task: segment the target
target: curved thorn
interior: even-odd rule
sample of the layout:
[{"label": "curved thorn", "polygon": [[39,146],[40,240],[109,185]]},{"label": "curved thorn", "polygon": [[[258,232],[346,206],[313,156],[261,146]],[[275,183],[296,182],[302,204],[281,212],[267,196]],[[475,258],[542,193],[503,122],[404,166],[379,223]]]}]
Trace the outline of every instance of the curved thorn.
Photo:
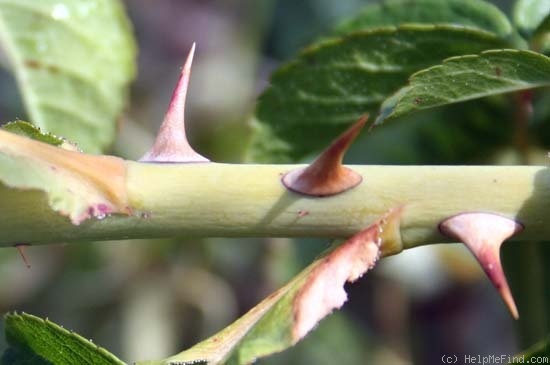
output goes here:
[{"label": "curved thorn", "polygon": [[449,218],[442,222],[439,226],[440,231],[444,234],[449,237],[458,239],[464,243],[474,255],[508,307],[512,315],[515,319],[519,318],[518,311],[502,267],[500,257],[500,248],[504,240],[523,230],[523,226],[514,220],[496,214],[488,213],[463,213]]},{"label": "curved thorn", "polygon": [[25,253],[25,247],[30,246],[29,244],[15,244],[14,247],[18,250],[21,257],[23,261],[27,268],[31,268],[30,262],[28,260]]},{"label": "curved thorn", "polygon": [[185,102],[190,79],[191,69],[195,48],[194,42],[182,70],[181,75],[172,96],[168,109],[153,146],[140,160],[142,162],[155,162],[178,163],[201,162],[209,162],[209,160],[196,152],[190,145],[187,139],[185,129]]},{"label": "curved thorn", "polygon": [[365,114],[360,119],[341,135],[307,167],[290,171],[283,176],[282,182],[289,190],[306,195],[315,196],[331,196],[348,190],[358,185],[362,180],[362,176],[347,167],[342,166],[343,156],[351,144],[357,136],[367,121],[369,114]]}]

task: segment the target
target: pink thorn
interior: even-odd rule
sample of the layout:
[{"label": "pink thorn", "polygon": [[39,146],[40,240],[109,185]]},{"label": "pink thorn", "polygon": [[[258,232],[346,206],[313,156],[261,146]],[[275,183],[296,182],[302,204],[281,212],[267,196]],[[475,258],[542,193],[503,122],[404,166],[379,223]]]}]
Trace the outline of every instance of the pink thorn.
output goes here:
[{"label": "pink thorn", "polygon": [[190,79],[191,69],[195,48],[194,42],[182,70],[180,78],[174,91],[168,109],[153,146],[140,160],[142,162],[155,162],[178,163],[201,162],[210,162],[206,158],[194,151],[187,140],[185,128],[185,102]]},{"label": "pink thorn", "polygon": [[14,247],[18,250],[21,257],[27,268],[31,269],[31,266],[25,254],[25,247],[30,246],[29,244],[15,244]]},{"label": "pink thorn", "polygon": [[458,239],[464,243],[474,255],[493,284],[499,292],[503,300],[508,307],[512,315],[515,319],[519,318],[518,311],[502,267],[500,257],[500,248],[504,240],[523,230],[523,226],[514,220],[496,214],[486,213],[463,213],[458,215],[451,217],[442,222],[439,226],[440,231],[447,236],[453,238]]}]

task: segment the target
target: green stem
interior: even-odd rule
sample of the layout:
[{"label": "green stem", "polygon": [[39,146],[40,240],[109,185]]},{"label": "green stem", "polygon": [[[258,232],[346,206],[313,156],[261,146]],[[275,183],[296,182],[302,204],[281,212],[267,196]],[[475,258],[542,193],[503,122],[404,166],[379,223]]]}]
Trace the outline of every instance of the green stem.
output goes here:
[{"label": "green stem", "polygon": [[547,312],[546,294],[544,290],[544,283],[545,279],[544,266],[545,261],[542,252],[543,247],[546,247],[546,242],[538,242],[534,241],[524,245],[518,245],[514,244],[506,245],[502,252],[503,264],[513,292],[515,296],[521,316],[517,323],[518,331],[516,332],[519,340],[520,348],[526,348],[534,343],[548,333]]},{"label": "green stem", "polygon": [[245,237],[251,236],[318,237],[337,238],[350,236],[374,221],[392,208],[403,207],[397,232],[390,247],[385,247],[386,253],[395,253],[402,249],[430,243],[449,242],[438,232],[438,224],[445,218],[465,211],[487,211],[518,219],[526,228],[515,240],[540,240],[550,236],[550,226],[547,215],[550,207],[550,171],[545,167],[507,166],[352,166],[363,178],[363,182],[355,188],[342,194],[325,198],[311,198],[287,191],[280,182],[281,174],[298,167],[289,165],[239,165],[208,163],[202,164],[146,164],[126,161],[127,174],[126,179],[127,197],[133,216],[114,215],[102,220],[88,219],[78,226],[72,225],[67,217],[59,215],[50,209],[43,192],[0,187],[0,246],[9,246],[18,243],[42,244],[55,242],[177,236],[198,236]]}]

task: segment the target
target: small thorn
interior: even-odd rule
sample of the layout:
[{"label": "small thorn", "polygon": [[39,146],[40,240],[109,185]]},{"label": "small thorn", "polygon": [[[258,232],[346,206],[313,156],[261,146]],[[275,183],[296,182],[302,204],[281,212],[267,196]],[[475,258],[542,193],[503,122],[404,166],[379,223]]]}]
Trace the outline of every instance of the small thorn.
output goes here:
[{"label": "small thorn", "polygon": [[182,70],[180,78],[172,96],[168,109],[153,146],[139,161],[144,162],[173,163],[209,162],[209,160],[196,152],[190,145],[186,137],[185,124],[185,102],[190,79],[191,69],[195,48],[194,42]]},{"label": "small thorn", "polygon": [[487,213],[464,213],[448,218],[439,225],[439,229],[444,235],[461,240],[472,252],[495,287],[499,292],[503,300],[508,307],[512,315],[515,319],[519,318],[518,311],[502,267],[500,257],[500,248],[503,242],[514,234],[523,230],[523,226],[519,223],[512,219],[495,214]]},{"label": "small thorn", "polygon": [[29,244],[15,244],[14,247],[18,250],[21,257],[23,261],[27,268],[31,269],[31,266],[26,256],[25,251],[25,247],[30,246]]},{"label": "small thorn", "polygon": [[338,194],[353,188],[362,182],[362,176],[349,168],[342,166],[343,156],[353,141],[357,136],[367,121],[369,115],[365,114],[354,124],[334,141],[327,149],[322,152],[312,164],[306,167],[290,171],[283,176],[282,182],[289,190],[306,195],[324,197]]}]

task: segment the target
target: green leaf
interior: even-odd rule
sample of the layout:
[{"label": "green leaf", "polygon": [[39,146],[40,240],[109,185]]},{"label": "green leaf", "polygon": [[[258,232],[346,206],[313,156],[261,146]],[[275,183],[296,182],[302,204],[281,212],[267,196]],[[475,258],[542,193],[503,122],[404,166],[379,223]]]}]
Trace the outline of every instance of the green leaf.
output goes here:
[{"label": "green leaf", "polygon": [[550,358],[550,335],[544,339],[540,341],[528,349],[517,355],[515,355],[510,363],[538,363],[531,360],[536,360],[539,362],[542,360]]},{"label": "green leaf", "polygon": [[365,359],[372,358],[375,340],[369,337],[356,319],[348,313],[341,312],[337,312],[322,321],[317,329],[294,347],[283,352],[261,360],[256,364],[261,365],[302,364],[329,365],[338,364],[365,364]]},{"label": "green leaf", "polygon": [[535,37],[537,35],[541,35],[550,32],[550,12],[542,21],[536,29],[535,29],[534,33]]},{"label": "green leaf", "polygon": [[62,138],[50,133],[44,133],[37,127],[30,123],[23,121],[14,121],[2,125],[2,129],[12,133],[27,137],[36,140],[55,146],[59,146],[63,144],[64,140]]},{"label": "green leaf", "polygon": [[[55,211],[70,218],[73,224],[77,225],[89,218],[103,219],[109,214],[119,213],[129,214],[126,190],[126,164],[122,159],[110,156],[95,156],[56,147],[51,145],[10,133],[0,129],[0,196],[6,187],[16,189],[18,193],[24,194],[31,190],[36,190],[44,192],[51,207]],[[5,206],[9,206],[9,199],[14,197],[14,194],[3,195]],[[16,237],[10,237],[16,243],[21,241]]]},{"label": "green leaf", "polygon": [[471,55],[449,58],[441,64],[421,71],[411,76],[409,86],[404,87],[385,101],[382,106],[376,124],[421,110],[487,96],[550,85],[550,58],[532,51],[508,50],[490,50],[477,55]]},{"label": "green leaf", "polygon": [[61,137],[55,135],[51,133],[46,133],[42,132],[39,128],[32,124],[27,122],[18,120],[18,121],[11,122],[4,124],[1,128],[7,131],[12,133],[30,138],[38,141],[70,150],[77,150],[76,146],[69,142],[65,139]]},{"label": "green leaf", "polygon": [[257,359],[281,351],[295,344],[314,328],[321,319],[343,305],[347,298],[343,286],[348,281],[354,281],[375,265],[380,255],[380,243],[386,236],[386,232],[394,235],[399,213],[386,216],[386,223],[376,222],[349,239],[341,245],[336,246],[305,269],[286,285],[269,296],[238,320],[214,336],[179,354],[163,360],[142,362],[141,365],[195,364],[200,363],[211,365],[241,365],[253,363]]},{"label": "green leaf", "polygon": [[541,52],[546,54],[550,53],[550,15],[549,13],[535,30],[533,34],[532,41],[531,41],[533,49]]},{"label": "green leaf", "polygon": [[479,52],[488,49],[505,47],[508,43],[494,35],[480,30],[454,26],[408,25],[397,28],[387,28],[358,32],[342,38],[324,41],[306,50],[294,61],[278,69],[271,78],[271,85],[259,98],[253,123],[255,131],[252,138],[248,159],[263,161],[269,157],[282,161],[301,159],[313,151],[320,149],[364,113],[377,111],[382,101],[404,85],[412,73],[440,62],[448,57]]},{"label": "green leaf", "polygon": [[6,338],[10,346],[4,353],[1,359],[1,365],[16,365],[20,364],[41,365],[124,365],[124,363],[104,349],[83,338],[76,333],[70,332],[50,321],[27,314],[7,314],[5,318],[5,328]]},{"label": "green leaf", "polygon": [[437,108],[403,117],[398,123],[388,123],[382,128],[377,128],[353,145],[346,156],[348,163],[413,165],[424,164],[446,165],[451,164],[473,164],[477,165],[494,164],[495,155],[501,150],[514,142],[514,135],[517,128],[514,123],[514,105],[507,96],[501,96],[479,99],[451,105],[444,108]]},{"label": "green leaf", "polygon": [[130,27],[121,3],[117,0],[40,0],[0,0],[0,43],[9,59],[31,121],[45,130],[75,141],[83,150],[93,153],[101,152],[114,140],[116,122],[126,102],[129,82],[135,74],[135,46]]},{"label": "green leaf", "polygon": [[340,24],[335,30],[336,34],[343,35],[354,31],[389,26],[398,26],[405,23],[430,24],[451,24],[477,28],[494,33],[502,37],[508,37],[512,32],[512,27],[507,17],[495,6],[482,0],[393,0],[371,5],[367,7],[355,17]]},{"label": "green leaf", "polygon": [[513,11],[513,19],[515,24],[519,31],[527,36],[532,35],[536,28],[540,25],[544,18],[550,14],[550,0],[518,0],[515,5]]}]

